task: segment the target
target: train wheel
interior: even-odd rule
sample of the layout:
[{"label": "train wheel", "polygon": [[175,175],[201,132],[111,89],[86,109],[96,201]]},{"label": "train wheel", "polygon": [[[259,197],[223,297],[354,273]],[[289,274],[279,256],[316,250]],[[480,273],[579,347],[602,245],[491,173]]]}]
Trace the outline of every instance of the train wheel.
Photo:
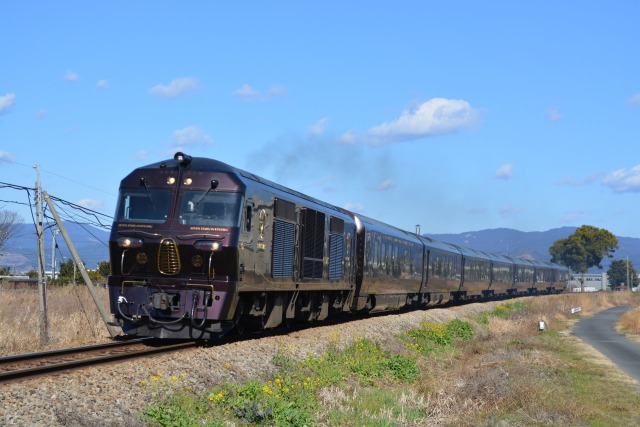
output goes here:
[{"label": "train wheel", "polygon": [[243,300],[240,300],[237,305],[235,313],[233,319],[233,332],[238,335],[244,334],[246,327],[246,321],[243,315],[244,313],[244,305]]}]

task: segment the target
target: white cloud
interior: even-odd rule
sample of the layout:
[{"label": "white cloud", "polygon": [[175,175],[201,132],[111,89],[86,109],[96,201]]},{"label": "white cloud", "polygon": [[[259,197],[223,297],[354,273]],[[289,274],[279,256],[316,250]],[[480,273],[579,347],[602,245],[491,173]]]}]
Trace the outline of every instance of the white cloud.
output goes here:
[{"label": "white cloud", "polygon": [[64,74],[63,79],[70,82],[74,82],[80,79],[79,75],[76,72],[69,70]]},{"label": "white cloud", "polygon": [[101,89],[107,88],[109,87],[109,83],[108,80],[104,79],[100,79],[96,84],[96,88]]},{"label": "white cloud", "polygon": [[139,150],[133,153],[133,159],[137,161],[141,161],[146,160],[149,156],[150,153],[146,150]]},{"label": "white cloud", "polygon": [[260,94],[249,85],[247,83],[240,88],[235,91],[234,90],[234,95],[241,97],[249,98],[253,98],[258,96]]},{"label": "white cloud", "polygon": [[280,85],[272,85],[267,91],[267,96],[268,98],[272,98],[285,95],[287,91],[285,87]]},{"label": "white cloud", "polygon": [[473,215],[481,215],[486,214],[487,211],[486,208],[482,207],[472,207],[467,210],[467,212],[468,214]]},{"label": "white cloud", "polygon": [[603,179],[603,184],[617,193],[634,192],[640,192],[640,164],[628,170],[622,168],[611,173]]},{"label": "white cloud", "polygon": [[38,120],[41,120],[45,118],[47,114],[47,112],[44,108],[40,108],[36,113],[34,117]]},{"label": "white cloud", "polygon": [[1,96],[0,97],[0,114],[4,114],[10,110],[15,104],[16,95],[13,93],[8,93],[8,94]]},{"label": "white cloud", "polygon": [[579,187],[587,185],[597,181],[601,179],[603,175],[601,172],[594,172],[582,180],[574,178],[570,176],[565,177],[557,181],[556,180],[556,185],[563,186],[575,187]]},{"label": "white cloud", "polygon": [[395,187],[396,186],[396,182],[394,180],[388,179],[379,183],[377,187],[376,186],[376,190],[381,191],[386,191]]},{"label": "white cloud", "polygon": [[557,107],[550,107],[546,112],[546,116],[550,121],[554,122],[559,121],[562,117],[562,115]]},{"label": "white cloud", "polygon": [[640,106],[640,93],[636,93],[628,99],[627,103],[627,106],[632,107]]},{"label": "white cloud", "polygon": [[181,148],[188,146],[209,145],[213,144],[213,139],[208,135],[198,126],[188,126],[188,127],[173,132],[173,140],[170,147],[177,148]]},{"label": "white cloud", "polygon": [[514,217],[518,215],[520,213],[524,211],[524,209],[522,208],[516,207],[509,205],[503,205],[499,210],[500,215],[505,218]]},{"label": "white cloud", "polygon": [[583,210],[579,210],[581,211],[571,211],[567,212],[561,217],[560,221],[565,224],[573,224],[581,222],[587,212]]},{"label": "white cloud", "polygon": [[248,84],[244,84],[242,87],[234,91],[233,94],[238,97],[246,101],[261,101],[273,99],[273,98],[285,95],[287,91],[285,87],[278,85],[274,85],[270,87],[267,91],[263,93]]},{"label": "white cloud", "polygon": [[104,206],[103,201],[94,199],[82,199],[75,203],[86,208],[94,210],[100,209]]},{"label": "white cloud", "polygon": [[174,98],[186,95],[186,94],[199,86],[198,80],[191,77],[186,77],[172,80],[168,85],[159,84],[151,88],[149,92],[154,95],[161,98]]},{"label": "white cloud", "polygon": [[430,136],[452,133],[475,124],[479,117],[478,111],[472,108],[468,102],[461,100],[451,100],[443,98],[434,98],[418,106],[416,110],[405,110],[397,120],[376,126],[361,134],[349,131],[342,135],[338,142],[348,144],[359,142],[375,145],[381,145],[418,139]]},{"label": "white cloud", "polygon": [[14,159],[13,155],[9,152],[0,150],[0,160],[3,160],[14,161]]},{"label": "white cloud", "polygon": [[310,137],[317,137],[323,135],[326,127],[328,123],[328,118],[322,118],[317,122],[309,128],[308,135]]},{"label": "white cloud", "polygon": [[513,169],[514,165],[512,163],[508,163],[501,166],[496,170],[495,174],[495,178],[498,179],[508,180],[513,177]]},{"label": "white cloud", "polygon": [[357,203],[348,203],[344,205],[343,208],[349,211],[356,212],[363,212],[366,210],[364,206],[364,205]]}]

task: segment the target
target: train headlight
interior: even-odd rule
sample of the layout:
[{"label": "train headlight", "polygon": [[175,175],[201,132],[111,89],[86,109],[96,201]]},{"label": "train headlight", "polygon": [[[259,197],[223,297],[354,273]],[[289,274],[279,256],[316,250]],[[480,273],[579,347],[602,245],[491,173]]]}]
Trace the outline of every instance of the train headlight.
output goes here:
[{"label": "train headlight", "polygon": [[167,184],[171,185],[175,183],[176,182],[176,178],[174,177],[168,177],[167,180]]},{"label": "train headlight", "polygon": [[199,240],[195,242],[193,246],[197,249],[203,251],[211,251],[213,252],[218,251],[222,249],[222,243],[218,241],[212,240]]},{"label": "train headlight", "polygon": [[197,268],[201,267],[203,264],[203,258],[199,255],[194,255],[191,260],[193,266]]},{"label": "train headlight", "polygon": [[117,240],[118,244],[119,247],[127,249],[135,248],[139,248],[143,246],[143,240],[139,238],[122,237]]}]

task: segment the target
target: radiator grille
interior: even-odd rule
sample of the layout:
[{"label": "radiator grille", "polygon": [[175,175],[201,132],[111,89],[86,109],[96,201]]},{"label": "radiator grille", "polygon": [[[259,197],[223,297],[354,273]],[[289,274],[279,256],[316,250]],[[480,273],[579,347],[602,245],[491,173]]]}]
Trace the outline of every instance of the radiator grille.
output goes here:
[{"label": "radiator grille", "polygon": [[173,239],[167,238],[162,240],[159,248],[158,257],[158,269],[161,274],[170,275],[177,275],[180,271],[180,259],[177,246]]},{"label": "radiator grille", "polygon": [[343,248],[344,250],[344,236],[339,234],[331,234],[330,239],[330,247],[329,270],[329,280],[337,280],[342,279],[342,262],[344,255]]},{"label": "radiator grille", "polygon": [[274,235],[272,255],[272,276],[275,278],[291,278],[293,267],[293,257],[295,233],[295,228],[294,224],[276,219],[274,223]]}]

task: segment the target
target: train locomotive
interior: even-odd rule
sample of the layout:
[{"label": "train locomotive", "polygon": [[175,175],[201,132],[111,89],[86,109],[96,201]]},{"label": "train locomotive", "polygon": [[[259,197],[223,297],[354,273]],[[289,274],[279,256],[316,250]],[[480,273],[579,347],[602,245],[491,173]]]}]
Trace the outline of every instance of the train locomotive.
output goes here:
[{"label": "train locomotive", "polygon": [[109,243],[111,271],[108,281],[110,308],[118,324],[127,335],[177,339],[215,339],[230,331],[261,330],[298,322],[320,321],[348,313],[369,313],[461,301],[558,292],[565,288],[569,279],[569,269],[559,265],[486,253],[434,240],[331,205],[224,163],[179,152],[173,158],[136,169],[121,181],[118,203]]}]

